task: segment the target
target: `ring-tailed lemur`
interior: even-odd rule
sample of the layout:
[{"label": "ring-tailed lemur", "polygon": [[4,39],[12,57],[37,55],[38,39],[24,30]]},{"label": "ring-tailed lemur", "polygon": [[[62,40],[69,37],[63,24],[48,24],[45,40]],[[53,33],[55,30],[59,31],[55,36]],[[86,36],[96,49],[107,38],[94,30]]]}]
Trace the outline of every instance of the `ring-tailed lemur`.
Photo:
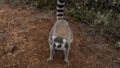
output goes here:
[{"label": "ring-tailed lemur", "polygon": [[68,62],[68,58],[70,47],[70,45],[73,40],[73,34],[71,30],[67,21],[63,19],[63,16],[64,12],[63,11],[65,3],[65,0],[57,0],[57,20],[53,26],[50,32],[49,36],[48,41],[50,48],[50,57],[47,59],[48,61],[53,59],[54,54],[56,50],[63,50],[64,51],[65,61],[66,62]]}]

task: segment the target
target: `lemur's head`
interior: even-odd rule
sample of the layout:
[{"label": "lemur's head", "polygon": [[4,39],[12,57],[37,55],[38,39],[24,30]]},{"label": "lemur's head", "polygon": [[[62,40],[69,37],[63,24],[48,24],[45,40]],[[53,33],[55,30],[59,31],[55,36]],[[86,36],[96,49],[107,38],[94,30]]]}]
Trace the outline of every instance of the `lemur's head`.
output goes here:
[{"label": "lemur's head", "polygon": [[53,36],[52,38],[54,42],[54,47],[57,49],[61,49],[65,48],[68,49],[68,45],[67,40],[61,37]]}]

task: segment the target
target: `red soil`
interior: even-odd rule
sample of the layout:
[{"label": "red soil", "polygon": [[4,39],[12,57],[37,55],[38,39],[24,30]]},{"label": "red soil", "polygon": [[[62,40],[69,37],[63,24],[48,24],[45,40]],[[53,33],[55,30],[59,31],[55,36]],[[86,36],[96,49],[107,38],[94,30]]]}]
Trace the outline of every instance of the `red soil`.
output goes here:
[{"label": "red soil", "polygon": [[26,7],[20,7],[15,9],[11,9],[11,8],[5,5],[5,6],[0,7],[0,68],[120,68],[120,52],[114,48],[114,47],[111,41],[113,40],[107,40],[100,36],[99,34],[91,35],[88,33],[87,32],[90,28],[86,25],[80,23],[80,22],[68,19],[68,21],[73,32],[74,36],[74,40],[72,44],[71,45],[70,56],[69,54],[70,65],[65,64],[63,60],[64,59],[63,55],[64,56],[62,52],[57,52],[54,57],[54,59],[52,62],[48,62],[46,61],[49,56],[49,52],[48,39],[48,35],[51,28],[55,22],[55,16],[53,13],[49,12],[41,12],[34,8]]}]

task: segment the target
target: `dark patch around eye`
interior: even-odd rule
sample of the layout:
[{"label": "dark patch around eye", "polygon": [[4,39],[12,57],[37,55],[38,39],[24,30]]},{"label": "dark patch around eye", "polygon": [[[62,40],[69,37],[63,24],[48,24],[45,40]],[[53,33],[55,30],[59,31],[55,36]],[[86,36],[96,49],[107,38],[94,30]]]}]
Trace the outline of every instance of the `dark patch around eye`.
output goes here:
[{"label": "dark patch around eye", "polygon": [[68,49],[68,43],[66,43],[65,46],[66,49]]},{"label": "dark patch around eye", "polygon": [[53,48],[57,47],[56,46],[54,42]]}]

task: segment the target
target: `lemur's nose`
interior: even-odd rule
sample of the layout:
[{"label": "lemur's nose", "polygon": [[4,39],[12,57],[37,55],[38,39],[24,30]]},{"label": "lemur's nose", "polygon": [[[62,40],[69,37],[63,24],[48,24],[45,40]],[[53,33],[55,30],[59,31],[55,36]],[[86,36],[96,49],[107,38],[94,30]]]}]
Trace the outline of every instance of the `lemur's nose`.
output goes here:
[{"label": "lemur's nose", "polygon": [[58,45],[57,48],[61,48],[62,46],[63,45]]}]

